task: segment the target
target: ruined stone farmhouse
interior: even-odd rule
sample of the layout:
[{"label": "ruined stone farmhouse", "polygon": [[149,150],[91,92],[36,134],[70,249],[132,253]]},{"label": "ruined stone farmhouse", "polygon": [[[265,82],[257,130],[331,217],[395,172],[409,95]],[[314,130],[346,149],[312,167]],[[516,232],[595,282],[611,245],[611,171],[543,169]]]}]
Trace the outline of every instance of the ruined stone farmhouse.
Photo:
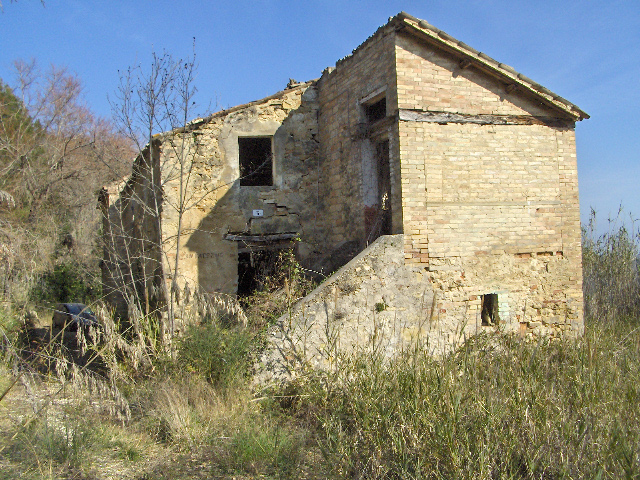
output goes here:
[{"label": "ruined stone farmhouse", "polygon": [[[304,267],[330,277],[312,294],[297,305],[275,338],[292,337],[294,326],[304,324],[305,339],[315,338],[315,354],[331,342],[332,331],[341,346],[384,337],[389,352],[422,335],[435,347],[492,327],[525,334],[580,333],[583,323],[581,244],[574,123],[589,116],[576,106],[507,66],[455,39],[422,20],[400,12],[348,55],[323,71],[319,79],[300,83],[291,81],[284,90],[263,99],[212,114],[177,131],[160,134],[135,161],[132,174],[123,187],[100,195],[110,247],[105,249],[104,280],[110,300],[123,309],[123,290],[117,279],[127,278],[125,290],[136,292],[145,309],[162,302],[163,283],[214,294],[246,294],[257,287],[273,252],[291,247]],[[179,216],[181,199],[189,206]],[[180,266],[174,279],[176,256]]]}]

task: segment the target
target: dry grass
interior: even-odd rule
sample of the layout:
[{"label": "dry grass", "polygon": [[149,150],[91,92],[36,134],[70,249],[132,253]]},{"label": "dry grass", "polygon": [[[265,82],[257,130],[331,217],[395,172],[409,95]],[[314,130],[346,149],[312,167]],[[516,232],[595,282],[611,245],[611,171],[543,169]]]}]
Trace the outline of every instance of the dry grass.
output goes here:
[{"label": "dry grass", "polygon": [[552,341],[524,342],[511,336],[485,335],[474,338],[458,351],[441,360],[435,360],[418,351],[409,353],[388,365],[373,351],[340,360],[337,377],[328,385],[322,376],[306,386],[303,392],[312,395],[306,402],[321,433],[321,447],[329,464],[340,477],[375,478],[637,478],[640,474],[640,359],[640,330],[637,323],[591,325],[583,338],[576,341]]}]

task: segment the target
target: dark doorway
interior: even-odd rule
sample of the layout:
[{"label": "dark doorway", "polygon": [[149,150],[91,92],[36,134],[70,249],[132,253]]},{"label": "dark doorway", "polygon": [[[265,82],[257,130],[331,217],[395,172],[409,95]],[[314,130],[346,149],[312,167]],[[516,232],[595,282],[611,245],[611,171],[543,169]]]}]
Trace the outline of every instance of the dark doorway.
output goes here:
[{"label": "dark doorway", "polygon": [[486,294],[481,297],[482,306],[481,307],[481,318],[483,326],[490,326],[499,324],[498,294]]},{"label": "dark doorway", "polygon": [[389,141],[385,140],[375,144],[375,164],[377,180],[377,197],[375,210],[370,218],[372,218],[369,224],[367,239],[367,243],[370,243],[381,235],[392,235],[391,189],[390,166],[390,156]]},{"label": "dark doorway", "polygon": [[380,235],[387,235],[391,234],[391,189],[390,166],[390,160],[389,141],[387,140],[376,144],[376,158],[378,165],[378,181],[379,203],[382,217],[380,231]]},{"label": "dark doorway", "polygon": [[249,296],[263,288],[269,277],[273,275],[275,270],[279,251],[254,249],[246,252],[240,252],[238,255],[238,287],[237,292],[238,296],[243,297]]}]

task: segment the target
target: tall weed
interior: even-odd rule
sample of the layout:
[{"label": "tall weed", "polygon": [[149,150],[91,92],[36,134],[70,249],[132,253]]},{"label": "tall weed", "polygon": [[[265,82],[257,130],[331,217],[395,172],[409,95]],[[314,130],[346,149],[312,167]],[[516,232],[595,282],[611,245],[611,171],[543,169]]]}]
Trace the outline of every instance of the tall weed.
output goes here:
[{"label": "tall weed", "polygon": [[227,328],[220,326],[215,322],[202,325],[190,326],[179,341],[177,368],[183,371],[195,373],[201,375],[213,385],[223,388],[244,377],[248,374],[251,363],[251,351],[255,344],[255,335],[249,330],[237,327]]},{"label": "tall weed", "polygon": [[199,376],[188,376],[181,378],[170,377],[157,383],[149,384],[148,394],[142,404],[145,415],[142,421],[148,425],[147,430],[154,432],[158,441],[181,450],[208,451],[210,459],[221,470],[231,472],[247,472],[258,475],[297,471],[304,458],[303,452],[309,448],[311,433],[297,425],[291,418],[283,417],[261,407],[246,384],[237,384],[232,387],[228,386],[222,391]]},{"label": "tall weed", "polygon": [[583,246],[583,287],[585,303],[585,318],[586,322],[601,321],[611,321],[626,318],[635,318],[640,310],[640,248],[639,244],[640,236],[632,220],[626,224],[622,221],[622,208],[615,219],[608,219],[609,227],[606,233],[598,235],[595,211],[591,211],[589,223],[583,230],[582,240]]},{"label": "tall weed", "polygon": [[365,352],[339,361],[338,375],[329,388],[322,378],[310,382],[306,388],[308,411],[313,412],[325,458],[339,476],[362,478],[633,478],[640,475],[640,413],[636,407],[640,398],[640,331],[626,323],[605,328],[592,328],[578,341],[551,341],[527,342],[505,335],[481,335],[468,341],[463,348],[442,359],[434,359],[416,350],[388,363],[374,352]]}]

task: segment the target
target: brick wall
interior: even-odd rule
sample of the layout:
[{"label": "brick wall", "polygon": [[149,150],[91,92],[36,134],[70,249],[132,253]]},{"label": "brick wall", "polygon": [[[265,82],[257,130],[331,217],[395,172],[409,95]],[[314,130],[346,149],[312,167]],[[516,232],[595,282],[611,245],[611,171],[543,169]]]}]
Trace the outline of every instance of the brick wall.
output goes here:
[{"label": "brick wall", "polygon": [[[497,293],[501,299],[501,320],[506,329],[531,329],[580,330],[582,322],[581,261],[577,172],[573,124],[566,116],[517,91],[509,93],[499,81],[471,68],[462,69],[458,59],[399,34],[396,43],[399,119],[399,146],[402,175],[402,197],[406,263],[424,265],[431,273],[431,280],[440,287],[439,312],[442,316],[462,318],[467,325],[476,325],[480,314],[481,294]],[[422,112],[460,114],[461,118],[450,122],[432,123]],[[466,120],[471,116],[483,116],[475,123]],[[513,124],[499,124],[508,115]]]},{"label": "brick wall", "polygon": [[[321,171],[321,205],[328,249],[344,241],[354,241],[365,247],[365,205],[364,200],[366,187],[363,183],[363,153],[364,143],[368,141],[362,100],[377,92],[386,96],[387,117],[392,117],[397,110],[395,66],[394,29],[383,27],[348,57],[338,62],[335,68],[326,69],[318,83],[320,110],[318,121],[320,137]],[[391,121],[382,127],[382,134],[390,143],[392,194],[394,231],[402,232],[402,219],[398,161],[397,125]]]}]

